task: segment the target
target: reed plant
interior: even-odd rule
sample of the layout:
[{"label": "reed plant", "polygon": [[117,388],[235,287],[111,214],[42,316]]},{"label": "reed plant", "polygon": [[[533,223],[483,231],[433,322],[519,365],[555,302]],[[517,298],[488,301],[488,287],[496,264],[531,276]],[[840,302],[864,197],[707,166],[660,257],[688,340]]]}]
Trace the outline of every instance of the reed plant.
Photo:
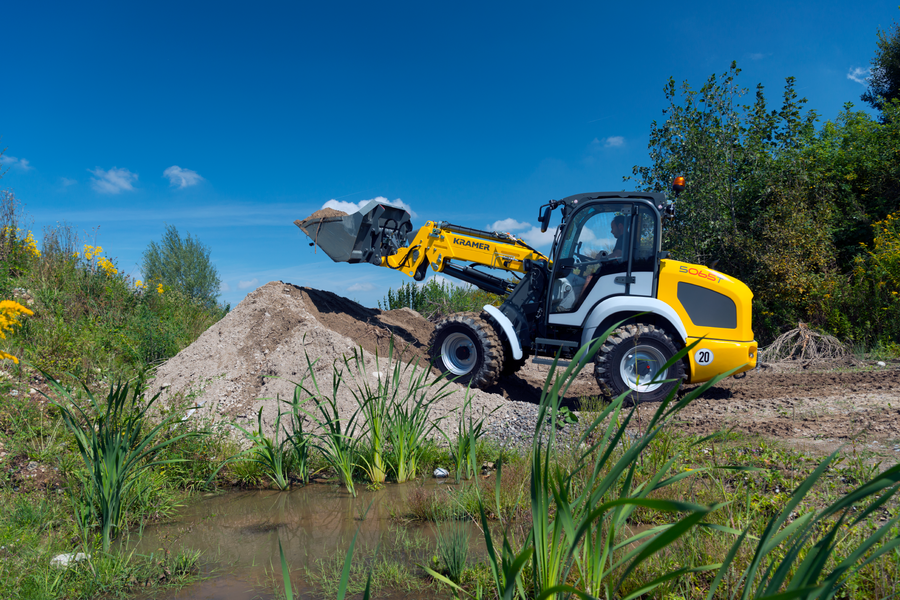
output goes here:
[{"label": "reed plant", "polygon": [[74,391],[47,375],[47,383],[58,399],[48,397],[59,410],[66,427],[74,438],[89,478],[79,499],[81,522],[86,525],[93,523],[99,526],[103,550],[108,552],[112,538],[122,524],[123,510],[130,496],[142,492],[133,488],[142,481],[139,476],[145,471],[156,466],[179,462],[177,458],[163,460],[156,458],[160,450],[185,438],[203,434],[195,430],[173,435],[162,441],[155,441],[170,430],[180,418],[180,414],[171,412],[152,427],[149,421],[148,412],[159,397],[159,393],[144,403],[144,387],[142,378],[133,383],[116,383],[110,387],[105,403],[100,402],[90,389],[82,383],[82,390],[88,402],[82,407]]},{"label": "reed plant", "polygon": [[293,471],[302,483],[308,483],[310,476],[310,453],[312,436],[304,430],[305,417],[301,409],[301,390],[298,386],[294,391],[293,398],[291,402],[291,414],[290,414],[292,430],[289,434],[286,430],[286,442],[290,444],[291,466]]},{"label": "reed plant", "polygon": [[[352,357],[345,357],[344,361],[348,372],[354,372],[354,385],[351,391],[365,419],[367,428],[367,452],[360,458],[365,464],[363,468],[372,484],[378,486],[385,482],[388,469],[386,459],[389,411],[397,395],[400,381],[398,379],[385,377],[382,372],[378,352],[375,353],[376,372],[372,374],[376,380],[375,386],[371,384],[363,350],[354,348]],[[393,337],[390,341],[386,367],[390,368],[393,356],[394,344]]]},{"label": "reed plant", "polygon": [[459,411],[456,435],[454,440],[445,435],[455,466],[455,479],[458,484],[463,478],[470,479],[474,477],[478,469],[476,449],[478,442],[483,435],[483,428],[487,415],[477,420],[468,412],[471,408],[471,399],[468,389],[465,400]]},{"label": "reed plant", "polygon": [[[757,519],[742,530],[711,522],[711,515],[726,505],[721,503],[702,505],[678,499],[665,499],[665,489],[703,474],[708,468],[674,469],[684,455],[709,442],[709,436],[676,446],[662,444],[672,451],[651,461],[650,447],[681,409],[730,372],[723,374],[677,399],[674,391],[656,407],[639,436],[632,438],[626,434],[641,406],[623,410],[624,394],[601,410],[580,436],[572,462],[561,460],[554,441],[561,400],[577,373],[598,348],[600,341],[581,349],[566,371],[556,378],[554,364],[544,388],[531,451],[530,499],[531,521],[524,536],[518,542],[508,526],[497,539],[488,521],[488,501],[480,497],[479,512],[496,596],[505,599],[574,597],[631,599],[656,594],[663,584],[702,575],[709,584],[704,593],[708,600],[718,597],[737,599],[829,599],[841,595],[852,577],[874,562],[900,551],[900,539],[896,535],[900,515],[892,516],[861,534],[858,530],[893,501],[900,486],[900,464],[877,474],[824,508],[801,514],[800,504],[828,470],[838,452],[823,461],[793,492],[786,504],[764,523],[761,534],[754,535]],[[719,563],[671,565],[644,570],[645,563],[694,539],[697,532],[735,538]],[[670,516],[660,523],[633,534],[629,526],[639,510]],[[450,578],[425,567],[430,574],[459,593],[466,591]],[[498,467],[494,501],[499,508],[503,464]],[[636,582],[629,575],[638,572],[653,574]],[[749,471],[758,469],[718,466],[719,470]],[[691,345],[671,360],[680,360]]]},{"label": "reed plant", "polygon": [[[798,515],[800,505],[809,492],[828,472],[841,451],[837,451],[828,457],[795,489],[782,509],[768,520],[761,535],[753,537],[749,526],[740,533],[725,557],[711,585],[707,597],[711,599],[724,584],[726,597],[741,600],[766,598],[824,600],[841,595],[853,576],[877,561],[897,553],[900,548],[900,538],[896,533],[900,514],[885,519],[876,527],[871,527],[870,533],[851,538],[855,528],[865,527],[869,519],[885,510],[894,499],[900,486],[900,465],[896,465],[877,474],[824,508]],[[747,542],[754,542],[751,561],[743,569],[738,563],[738,555]],[[854,541],[849,551],[841,548],[849,538]]]},{"label": "reed plant", "polygon": [[256,431],[250,431],[235,423],[234,427],[241,431],[251,443],[250,447],[231,458],[227,462],[242,459],[255,463],[261,467],[262,471],[271,481],[278,490],[284,491],[290,487],[289,465],[290,457],[288,446],[291,442],[291,437],[279,441],[282,416],[280,405],[274,426],[274,438],[265,435],[262,416],[263,406],[258,410]]},{"label": "reed plant", "polygon": [[398,484],[416,477],[421,468],[422,459],[430,436],[437,429],[439,421],[431,419],[431,405],[453,392],[449,388],[450,382],[442,376],[433,377],[427,368],[421,368],[417,362],[407,363],[395,354],[394,338],[390,339],[387,357],[384,361],[375,353],[376,373],[369,374],[363,350],[354,350],[352,358],[345,359],[345,372],[352,376],[353,384],[351,391],[358,405],[358,412],[366,421],[365,437],[368,450],[360,455],[361,465],[373,485],[381,485],[385,480],[388,472],[392,472]]},{"label": "reed plant", "polygon": [[461,584],[463,573],[466,567],[470,542],[469,521],[456,519],[451,517],[436,523],[435,534],[437,555],[447,577],[455,584]]},{"label": "reed plant", "polygon": [[[686,567],[662,574],[635,593],[624,595],[622,585],[630,572],[655,553],[660,552],[703,521],[718,506],[702,506],[687,502],[654,498],[657,491],[697,473],[693,472],[669,473],[678,456],[673,456],[643,483],[636,483],[635,472],[641,453],[676,412],[709,386],[702,386],[678,402],[674,393],[660,404],[641,436],[629,445],[626,432],[636,411],[623,412],[624,394],[610,403],[583,431],[570,464],[564,466],[558,459],[555,441],[561,401],[576,376],[598,350],[605,336],[579,350],[567,369],[557,377],[555,362],[545,382],[530,455],[530,526],[521,545],[512,538],[508,528],[503,531],[502,543],[496,542],[487,518],[487,502],[482,498],[478,505],[495,591],[499,598],[534,596],[540,598],[574,595],[585,597],[634,597],[651,592],[667,580],[690,571],[716,568],[712,565]],[[626,525],[637,506],[675,514],[675,521],[629,536]],[[501,514],[500,495],[503,468],[499,464],[495,489],[496,514]],[[438,573],[431,573],[458,591],[463,589]],[[522,576],[527,566],[532,579],[526,582]],[[690,347],[669,361],[680,360]]]},{"label": "reed plant", "polygon": [[354,482],[354,471],[358,464],[361,451],[362,438],[367,431],[359,418],[363,407],[359,407],[347,418],[342,420],[337,404],[340,387],[344,379],[344,371],[336,366],[332,371],[332,395],[322,393],[313,369],[315,362],[307,356],[307,373],[312,389],[306,388],[306,377],[295,386],[295,398],[302,394],[315,404],[315,412],[305,409],[297,402],[297,410],[310,417],[316,424],[320,430],[310,443],[319,451],[324,459],[335,471],[342,484],[354,498],[357,494]]}]

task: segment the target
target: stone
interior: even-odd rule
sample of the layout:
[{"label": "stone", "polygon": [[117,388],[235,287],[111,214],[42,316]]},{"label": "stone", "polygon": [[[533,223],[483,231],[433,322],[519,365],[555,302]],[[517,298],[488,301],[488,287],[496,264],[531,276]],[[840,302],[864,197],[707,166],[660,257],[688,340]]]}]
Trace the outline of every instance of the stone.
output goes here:
[{"label": "stone", "polygon": [[80,553],[72,553],[60,554],[51,559],[50,564],[53,567],[59,569],[66,569],[72,564],[91,559],[91,555],[79,552]]},{"label": "stone", "polygon": [[440,467],[435,469],[433,474],[435,478],[445,478],[449,477],[449,471],[443,468],[440,468]]}]

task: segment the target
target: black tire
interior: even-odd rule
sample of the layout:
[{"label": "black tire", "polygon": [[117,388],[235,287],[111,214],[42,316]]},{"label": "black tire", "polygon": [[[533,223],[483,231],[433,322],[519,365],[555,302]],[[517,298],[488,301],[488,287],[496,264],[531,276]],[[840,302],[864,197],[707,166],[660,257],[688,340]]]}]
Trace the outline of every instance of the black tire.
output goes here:
[{"label": "black tire", "polygon": [[[653,326],[639,323],[623,326],[614,331],[601,347],[595,358],[595,377],[602,390],[610,398],[615,398],[624,393],[628,393],[625,403],[661,401],[679,385],[684,376],[684,363],[679,360],[669,367],[668,371],[659,376],[659,380],[671,380],[666,382],[654,381],[646,384],[647,378],[652,380],[658,369],[677,353],[676,345],[666,333]],[[638,370],[645,370],[643,381]]]},{"label": "black tire", "polygon": [[495,384],[499,378],[503,359],[503,351],[501,343],[491,324],[475,313],[459,313],[444,319],[437,323],[429,344],[429,353],[435,366],[450,379],[473,388],[484,389]]}]

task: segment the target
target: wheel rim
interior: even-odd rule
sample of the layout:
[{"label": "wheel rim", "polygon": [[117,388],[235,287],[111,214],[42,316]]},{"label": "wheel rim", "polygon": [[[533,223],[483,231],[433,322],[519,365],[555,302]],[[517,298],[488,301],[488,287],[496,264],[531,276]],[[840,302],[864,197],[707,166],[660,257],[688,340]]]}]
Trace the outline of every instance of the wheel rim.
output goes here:
[{"label": "wheel rim", "polygon": [[441,353],[444,364],[450,372],[456,375],[464,375],[473,370],[477,360],[477,351],[475,345],[469,337],[461,333],[451,333],[443,342],[441,348]]},{"label": "wheel rim", "polygon": [[620,365],[620,372],[623,382],[632,390],[643,393],[655,391],[662,386],[668,371],[660,371],[667,359],[659,349],[648,345],[638,345],[627,352]]}]

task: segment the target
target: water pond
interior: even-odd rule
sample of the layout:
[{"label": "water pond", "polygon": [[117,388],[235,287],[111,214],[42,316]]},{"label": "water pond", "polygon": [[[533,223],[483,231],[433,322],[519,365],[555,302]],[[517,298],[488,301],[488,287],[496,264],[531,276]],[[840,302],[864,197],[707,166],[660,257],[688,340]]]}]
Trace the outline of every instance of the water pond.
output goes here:
[{"label": "water pond", "polygon": [[[359,531],[354,558],[357,584],[365,585],[365,572],[375,563],[391,564],[383,569],[381,598],[417,598],[435,596],[435,588],[421,589],[425,574],[415,564],[430,564],[436,548],[434,525],[429,523],[403,522],[399,518],[406,510],[408,496],[423,486],[429,491],[440,491],[438,485],[452,494],[453,484],[428,481],[389,486],[377,491],[360,490],[358,497],[352,498],[342,486],[315,484],[285,492],[267,491],[239,491],[204,496],[181,510],[179,516],[171,522],[146,528],[138,541],[131,544],[139,554],[157,553],[162,549],[175,552],[183,548],[201,552],[202,580],[178,591],[152,596],[166,599],[241,600],[283,597],[275,591],[282,585],[279,551],[279,540],[290,566],[295,593],[299,590],[300,598],[331,598],[353,536]],[[479,529],[469,523],[470,561],[483,554],[483,542]]]}]

